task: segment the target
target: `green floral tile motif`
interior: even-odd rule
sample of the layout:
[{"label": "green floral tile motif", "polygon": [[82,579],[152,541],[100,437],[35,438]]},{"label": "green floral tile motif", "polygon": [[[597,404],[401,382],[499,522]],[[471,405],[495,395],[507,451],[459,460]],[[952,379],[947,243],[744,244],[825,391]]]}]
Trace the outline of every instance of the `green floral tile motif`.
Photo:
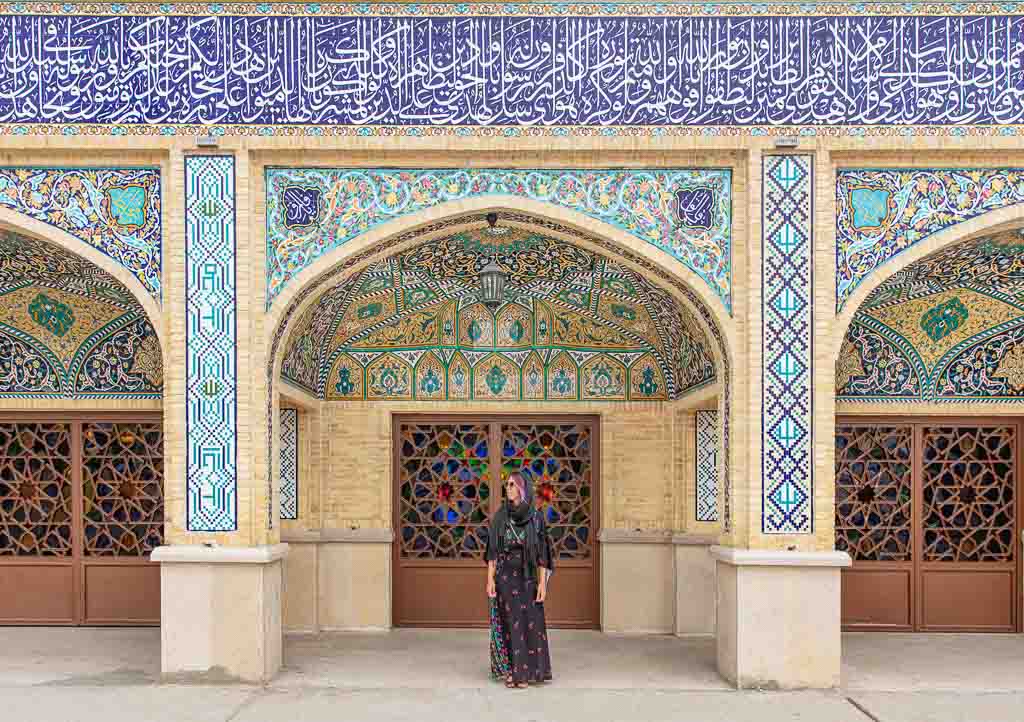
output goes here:
[{"label": "green floral tile motif", "polygon": [[508,378],[498,365],[494,365],[487,374],[486,378],[486,382],[493,395],[499,396],[508,382]]},{"label": "green floral tile motif", "polygon": [[109,257],[139,281],[149,294],[159,302],[161,296],[162,256],[161,233],[161,179],[159,169],[131,168],[74,168],[0,167],[0,205],[61,229]]},{"label": "green floral tile motif", "polygon": [[442,382],[433,369],[428,370],[423,379],[420,386],[420,390],[427,395],[433,395],[440,391],[442,384]]},{"label": "green floral tile motif", "polygon": [[638,387],[641,393],[647,396],[654,396],[659,391],[659,386],[655,379],[655,372],[652,368],[648,367],[643,369],[642,374],[642,380]]},{"label": "green floral tile motif", "polygon": [[352,380],[350,368],[341,368],[339,371],[339,378],[335,386],[337,393],[343,396],[349,396],[355,391],[355,385]]},{"label": "green floral tile motif", "polygon": [[[381,224],[452,201],[497,195],[518,197],[557,206],[608,224],[660,249],[702,278],[731,313],[732,173],[725,169],[573,170],[514,169],[454,169],[398,170],[299,168],[276,168],[267,170],[267,269],[268,307],[296,275],[321,256]],[[288,220],[295,215],[294,203],[310,204],[310,200],[287,192],[296,187],[315,190],[317,205],[330,207],[308,226],[290,227]],[[700,190],[698,197],[712,201],[701,213],[700,224],[691,224],[692,214],[678,213],[679,191]]]}]

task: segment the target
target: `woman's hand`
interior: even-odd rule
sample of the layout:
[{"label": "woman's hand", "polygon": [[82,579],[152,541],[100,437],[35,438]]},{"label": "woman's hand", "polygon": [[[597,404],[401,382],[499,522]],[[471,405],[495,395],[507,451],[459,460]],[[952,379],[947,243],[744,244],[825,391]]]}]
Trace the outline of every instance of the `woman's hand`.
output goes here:
[{"label": "woman's hand", "polygon": [[490,598],[496,598],[496,587],[495,582],[493,578],[488,578],[486,589],[487,596]]}]

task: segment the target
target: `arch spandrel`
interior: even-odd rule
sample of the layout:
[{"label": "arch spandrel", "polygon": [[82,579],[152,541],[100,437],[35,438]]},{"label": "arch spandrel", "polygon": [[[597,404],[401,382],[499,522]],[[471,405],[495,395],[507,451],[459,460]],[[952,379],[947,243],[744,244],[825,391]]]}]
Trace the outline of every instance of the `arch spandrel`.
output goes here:
[{"label": "arch spandrel", "polygon": [[135,292],[127,278],[143,289],[147,296],[159,304],[162,294],[161,188],[160,170],[156,168],[80,168],[0,167],[0,222],[7,221],[39,236],[57,241],[65,234],[75,239],[83,249],[75,252],[85,256],[87,248],[105,259],[108,263],[99,262],[90,255],[85,257],[111,273],[110,264],[126,273],[115,276]]},{"label": "arch spandrel", "polygon": [[1002,168],[927,168],[891,169],[839,169],[836,179],[836,311],[841,317],[856,309],[890,275],[957,239],[968,237],[984,228],[991,229],[1009,220],[1024,218],[1024,169]]},{"label": "arch spandrel", "polygon": [[266,172],[267,198],[267,304],[269,308],[302,270],[330,251],[379,226],[451,203],[484,202],[495,204],[501,198],[513,199],[510,207],[520,207],[523,200],[571,212],[629,234],[634,240],[661,249],[700,278],[729,314],[732,308],[732,172],[728,169],[586,169],[444,169],[268,168]]}]

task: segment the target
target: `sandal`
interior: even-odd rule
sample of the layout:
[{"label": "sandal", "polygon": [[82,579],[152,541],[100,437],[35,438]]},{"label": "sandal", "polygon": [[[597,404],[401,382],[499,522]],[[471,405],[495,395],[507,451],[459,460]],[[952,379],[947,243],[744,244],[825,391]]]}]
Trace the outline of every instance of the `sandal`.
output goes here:
[{"label": "sandal", "polygon": [[505,679],[505,686],[510,689],[512,689],[516,688],[516,685],[511,677],[512,676],[510,676]]}]

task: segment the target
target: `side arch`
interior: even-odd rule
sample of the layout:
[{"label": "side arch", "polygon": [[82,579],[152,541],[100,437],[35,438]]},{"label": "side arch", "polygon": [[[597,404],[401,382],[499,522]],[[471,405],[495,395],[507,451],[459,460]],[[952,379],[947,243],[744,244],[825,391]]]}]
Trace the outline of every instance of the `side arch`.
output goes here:
[{"label": "side arch", "polygon": [[937,232],[909,248],[873,270],[850,296],[836,318],[835,332],[831,339],[830,357],[834,365],[838,359],[843,340],[859,309],[874,291],[894,275],[939,250],[983,236],[1024,227],[1024,202],[992,211]]},{"label": "side arch", "polygon": [[162,312],[160,306],[139,280],[126,269],[111,258],[70,233],[11,209],[0,205],[0,230],[6,230],[34,238],[43,242],[52,243],[100,268],[124,286],[143,310],[157,334],[162,347],[165,335]]}]

